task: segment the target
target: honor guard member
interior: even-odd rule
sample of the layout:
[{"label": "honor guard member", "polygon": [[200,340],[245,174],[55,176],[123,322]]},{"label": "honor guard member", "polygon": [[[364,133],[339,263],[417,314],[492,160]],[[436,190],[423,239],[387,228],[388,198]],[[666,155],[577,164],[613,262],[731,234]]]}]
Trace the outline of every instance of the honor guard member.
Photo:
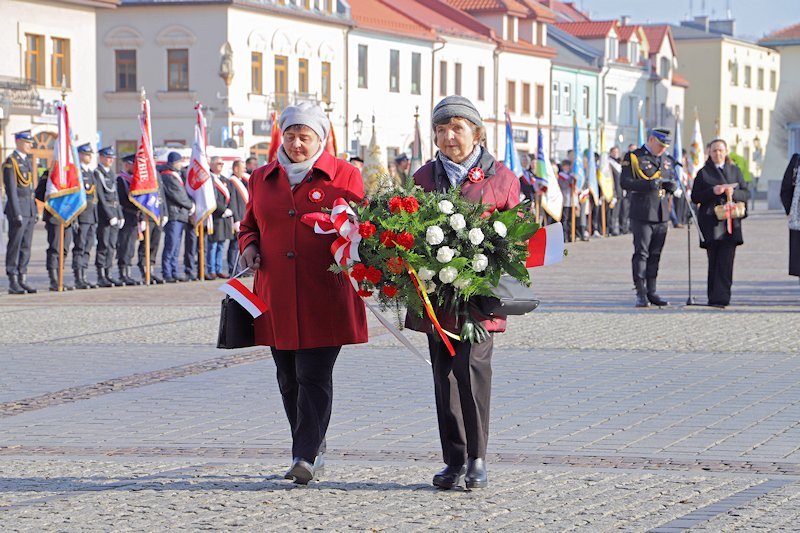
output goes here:
[{"label": "honor guard member", "polygon": [[[63,252],[65,258],[72,244],[73,236],[72,222],[64,227],[64,239],[63,248],[60,242],[61,233],[60,229],[61,221],[46,208],[43,210],[43,219],[46,229],[48,246],[46,252],[46,266],[50,281],[49,290],[55,292],[59,291],[59,270],[60,254]],[[49,176],[49,170],[44,172],[40,178],[35,191],[35,198],[45,204],[46,187]],[[69,285],[66,279],[62,279],[62,286],[63,290],[74,290],[73,286]]]},{"label": "honor guard member", "polygon": [[[156,200],[156,205],[159,210],[159,222],[155,221],[149,216],[142,212],[139,228],[142,235],[145,231],[145,224],[149,224],[150,228],[150,284],[163,284],[164,280],[155,274],[155,270],[156,258],[163,231],[162,228],[169,220],[164,193],[160,177],[156,174],[156,179],[158,186],[158,196]],[[145,239],[140,239],[137,252],[139,269],[143,282],[146,278],[145,257]]]},{"label": "honor guard member", "polygon": [[97,215],[97,202],[96,189],[93,170],[90,166],[94,152],[90,143],[84,143],[77,148],[79,158],[83,184],[86,195],[86,207],[72,224],[73,233],[72,264],[76,289],[83,289],[96,288],[97,286],[86,279],[86,271],[96,235]]},{"label": "honor guard member", "polygon": [[123,164],[123,171],[117,176],[117,191],[120,204],[123,214],[123,222],[118,235],[117,260],[121,281],[126,285],[140,285],[141,282],[131,277],[131,267],[136,244],[138,237],[137,233],[140,214],[139,208],[130,201],[129,196],[130,186],[135,158],[135,154],[129,154],[122,158]]},{"label": "honor guard member", "polygon": [[7,197],[7,202],[4,210],[9,225],[5,264],[9,283],[8,294],[36,293],[37,291],[27,283],[27,267],[30,259],[33,230],[38,214],[34,196],[33,169],[31,158],[33,138],[29,130],[15,134],[16,149],[3,163],[3,184]]},{"label": "honor guard member", "polygon": [[112,169],[116,155],[113,146],[102,147],[98,152],[98,165],[94,172],[97,195],[97,229],[96,236],[97,240],[96,259],[95,263],[97,271],[98,285],[102,287],[123,286],[122,281],[113,277],[112,272],[113,262],[116,251],[119,231],[124,223],[124,218],[117,190],[117,181]]},{"label": "honor guard member", "polygon": [[636,307],[647,307],[651,304],[664,307],[669,303],[656,293],[656,281],[661,253],[665,240],[670,216],[669,197],[677,188],[674,178],[675,159],[665,153],[672,140],[670,129],[656,128],[651,131],[647,141],[644,145],[626,154],[623,161],[620,179],[623,189],[629,191],[630,205],[630,229],[633,234],[634,250],[632,258],[632,271],[636,294]]}]

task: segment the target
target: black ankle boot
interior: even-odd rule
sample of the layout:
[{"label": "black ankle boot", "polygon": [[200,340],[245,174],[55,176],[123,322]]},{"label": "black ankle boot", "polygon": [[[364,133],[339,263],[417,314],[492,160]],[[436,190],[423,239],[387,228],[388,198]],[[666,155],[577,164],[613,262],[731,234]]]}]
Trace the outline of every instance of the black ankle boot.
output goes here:
[{"label": "black ankle boot", "polygon": [[81,278],[83,282],[88,288],[93,289],[98,287],[98,285],[93,283],[89,281],[86,275],[86,270],[85,268],[81,268],[80,272],[81,274]]},{"label": "black ankle boot", "polygon": [[656,292],[656,278],[647,278],[647,297],[648,301],[652,304],[660,307],[669,305],[669,302],[660,297]]},{"label": "black ankle boot", "polygon": [[434,476],[432,484],[441,489],[448,490],[461,484],[464,480],[467,470],[466,465],[448,465]]},{"label": "black ankle boot", "polygon": [[102,267],[97,267],[97,274],[98,286],[102,288],[107,288],[112,286],[112,283],[108,280],[106,276],[105,269],[101,268]]},{"label": "black ankle boot", "polygon": [[116,287],[124,286],[124,284],[121,279],[115,278],[114,278],[111,272],[111,268],[104,268],[104,275],[105,277],[111,284],[112,285]]},{"label": "black ankle boot", "polygon": [[635,307],[640,308],[645,308],[649,307],[649,303],[647,297],[647,293],[645,285],[645,281],[641,279],[635,279],[636,299]]},{"label": "black ankle boot", "polygon": [[27,284],[27,274],[23,273],[19,274],[19,278],[18,282],[21,287],[28,293],[32,294],[37,293],[37,289],[36,289],[31,286]]},{"label": "black ankle boot", "polygon": [[9,283],[8,292],[10,294],[25,294],[26,292],[24,288],[19,285],[18,279],[18,275],[14,274],[8,274]]},{"label": "black ankle boot", "polygon": [[73,274],[74,272],[75,287],[78,289],[87,289],[90,287],[85,283],[81,274],[81,269],[74,269]]},{"label": "black ankle boot", "polygon": [[485,460],[482,458],[468,458],[466,475],[465,476],[465,484],[467,489],[484,488],[488,485],[488,477],[485,464]]},{"label": "black ankle boot", "polygon": [[48,272],[50,282],[49,289],[50,291],[57,292],[59,291],[58,274],[58,269],[49,269]]},{"label": "black ankle boot", "polygon": [[141,285],[141,282],[130,277],[130,267],[126,266],[122,266],[124,267],[120,267],[120,275],[122,282],[126,285],[130,286],[134,286]]}]

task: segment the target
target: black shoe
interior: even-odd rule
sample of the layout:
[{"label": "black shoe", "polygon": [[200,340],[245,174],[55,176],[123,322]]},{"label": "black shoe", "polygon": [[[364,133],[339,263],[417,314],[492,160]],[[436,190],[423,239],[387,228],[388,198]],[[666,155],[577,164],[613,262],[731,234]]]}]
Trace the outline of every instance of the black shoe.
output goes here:
[{"label": "black shoe", "polygon": [[185,276],[177,275],[173,279],[177,282],[184,282],[189,281],[189,278]]},{"label": "black shoe", "polygon": [[19,285],[28,293],[31,294],[37,293],[37,289],[36,289],[31,286],[27,284],[27,274],[20,274],[18,280]]},{"label": "black shoe", "polygon": [[165,275],[165,278],[163,280],[164,283],[176,283],[178,280],[176,278],[170,277],[166,277]]},{"label": "black shoe", "polygon": [[75,287],[82,290],[89,289],[89,285],[83,280],[80,270],[76,269],[74,272]]},{"label": "black shoe", "polygon": [[464,480],[467,470],[466,465],[453,466],[449,465],[434,476],[432,484],[438,488],[448,490],[461,484]]},{"label": "black shoe", "polygon": [[725,309],[727,305],[727,304],[709,302],[707,305],[710,307],[712,307],[720,309]]},{"label": "black shoe", "polygon": [[102,288],[108,288],[114,286],[111,282],[106,276],[105,269],[101,267],[97,267],[97,272],[98,286]]},{"label": "black shoe", "polygon": [[98,284],[93,284],[91,281],[90,282],[86,276],[86,269],[82,268],[80,271],[82,280],[85,285],[90,289],[98,288]]},{"label": "black shoe", "polygon": [[130,276],[130,267],[126,266],[120,268],[120,277],[121,281],[124,285],[131,286],[136,286],[141,285],[141,282],[135,279]]},{"label": "black shoe", "polygon": [[217,276],[215,274],[211,273],[207,273],[205,276],[205,280],[215,280]]},{"label": "black shoe", "polygon": [[307,461],[299,457],[294,458],[294,459],[291,467],[284,477],[287,479],[291,479],[295,484],[307,485],[314,477],[314,466]]},{"label": "black shoe", "polygon": [[110,282],[112,286],[117,287],[125,286],[124,285],[124,283],[119,279],[113,277],[111,273],[111,269],[109,268],[104,268],[104,277]]},{"label": "black shoe", "polygon": [[652,304],[660,307],[669,305],[669,302],[660,297],[656,292],[656,278],[648,278],[646,283],[647,289],[647,297],[648,301]]},{"label": "black shoe", "polygon": [[164,284],[164,279],[158,276],[151,272],[151,277],[150,275],[151,280],[151,284]]},{"label": "black shoe", "polygon": [[184,281],[198,281],[199,279],[199,277],[193,273],[189,272],[187,272],[186,275],[186,280]]},{"label": "black shoe", "polygon": [[466,474],[464,480],[467,489],[484,488],[488,486],[488,478],[484,458],[468,458]]},{"label": "black shoe", "polygon": [[650,306],[650,304],[645,294],[639,293],[637,293],[635,307],[640,308],[646,308]]},{"label": "black shoe", "polygon": [[58,275],[58,271],[52,269],[48,271],[49,279],[50,281],[49,290],[55,292],[59,292]]},{"label": "black shoe", "polygon": [[23,287],[19,285],[18,281],[18,277],[16,274],[8,275],[9,282],[8,293],[11,294],[18,295],[25,294],[26,290]]}]

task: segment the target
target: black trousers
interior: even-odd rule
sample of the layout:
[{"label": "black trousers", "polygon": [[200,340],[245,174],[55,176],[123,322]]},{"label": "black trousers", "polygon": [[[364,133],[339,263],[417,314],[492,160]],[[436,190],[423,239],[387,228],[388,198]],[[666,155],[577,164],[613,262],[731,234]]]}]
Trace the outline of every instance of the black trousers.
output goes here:
[{"label": "black trousers", "polygon": [[124,226],[119,230],[117,252],[117,262],[119,267],[130,267],[133,263],[133,257],[136,243],[138,239],[138,214],[128,211],[124,211]]},{"label": "black trousers", "polygon": [[118,226],[112,226],[105,222],[100,222],[97,227],[96,235],[97,239],[96,259],[95,264],[97,268],[112,268],[113,262],[117,247],[118,242],[119,230]]},{"label": "black trousers", "polygon": [[293,350],[279,350],[271,348],[277,371],[277,379],[285,410],[292,434],[292,455],[313,463],[318,453],[324,450],[325,437],[331,416],[333,395],[333,368],[342,346],[333,346],[320,348]]},{"label": "black trousers", "polygon": [[736,248],[736,245],[724,243],[709,243],[707,249],[708,263],[708,282],[707,291],[709,304],[725,305],[729,305],[731,297],[731,289],[733,278],[733,267]]},{"label": "black trousers", "polygon": [[92,223],[80,223],[76,221],[72,223],[73,239],[72,257],[73,255],[72,266],[73,270],[75,270],[88,267],[92,248],[94,247],[94,243],[96,232],[96,224]]},{"label": "black trousers", "polygon": [[619,229],[620,233],[625,234],[629,233],[630,229],[630,221],[629,217],[630,205],[630,196],[623,196],[619,198],[618,206],[616,208],[618,215]]},{"label": "black trousers", "polygon": [[[47,223],[46,227],[48,246],[46,253],[46,267],[48,271],[53,270],[57,271],[59,267],[60,239],[60,224],[56,223]],[[73,230],[72,226],[64,227],[64,243],[63,248],[65,260],[70,246],[71,246],[73,235]]]},{"label": "black trousers", "polygon": [[668,222],[661,222],[653,223],[631,219],[630,226],[633,236],[634,252],[632,258],[632,269],[634,282],[638,280],[655,279],[658,273],[660,258],[667,234]]},{"label": "black trousers", "polygon": [[186,226],[184,230],[184,257],[183,255],[184,270],[187,275],[192,275],[199,276],[198,265],[198,236],[194,224],[190,222]]},{"label": "black trousers", "polygon": [[35,217],[23,217],[22,222],[19,224],[14,221],[9,220],[8,240],[7,245],[5,263],[7,275],[11,275],[26,274],[28,264],[30,260],[32,240],[35,223]]},{"label": "black trousers", "polygon": [[463,465],[468,457],[485,458],[488,439],[492,374],[491,363],[493,348],[493,337],[479,344],[454,341],[453,346],[456,352],[455,356],[450,356],[443,342],[436,336],[429,334],[428,340],[433,372],[434,388],[439,430],[444,462],[449,465],[456,466]]},{"label": "black trousers", "polygon": [[233,276],[235,270],[237,270],[236,266],[237,258],[239,254],[238,241],[238,235],[230,240],[229,239],[226,253],[227,257],[226,257],[229,276]]},{"label": "black trousers", "polygon": [[[151,218],[146,216],[146,219],[150,229],[150,256],[151,272],[156,263],[156,258],[163,231],[160,225]],[[138,252],[138,266],[143,270],[145,266],[145,240],[139,241]]]}]

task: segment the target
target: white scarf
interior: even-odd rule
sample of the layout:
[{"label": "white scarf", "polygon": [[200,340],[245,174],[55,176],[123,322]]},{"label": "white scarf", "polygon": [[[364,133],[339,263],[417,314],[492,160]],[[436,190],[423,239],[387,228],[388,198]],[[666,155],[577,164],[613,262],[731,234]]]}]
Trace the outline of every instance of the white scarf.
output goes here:
[{"label": "white scarf", "polygon": [[324,142],[323,140],[317,153],[306,160],[298,163],[293,162],[286,153],[282,145],[278,150],[277,156],[280,164],[284,169],[287,175],[290,184],[293,189],[302,182],[318,159],[320,158],[324,150]]}]

